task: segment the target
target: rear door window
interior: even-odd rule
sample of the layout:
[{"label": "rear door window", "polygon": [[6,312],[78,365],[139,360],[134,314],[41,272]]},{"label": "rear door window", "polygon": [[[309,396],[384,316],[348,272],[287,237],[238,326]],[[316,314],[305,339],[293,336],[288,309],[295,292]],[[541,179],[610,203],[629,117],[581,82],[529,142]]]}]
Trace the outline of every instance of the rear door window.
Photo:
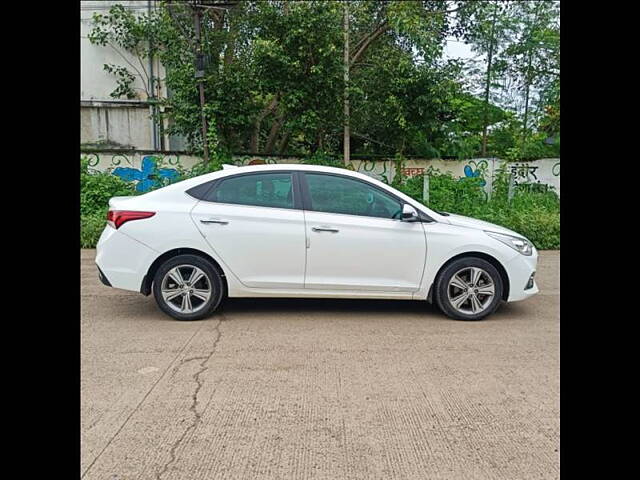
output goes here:
[{"label": "rear door window", "polygon": [[212,202],[245,205],[278,208],[294,208],[293,183],[291,173],[267,173],[263,174],[253,174],[233,176],[221,180],[207,196],[206,200]]}]

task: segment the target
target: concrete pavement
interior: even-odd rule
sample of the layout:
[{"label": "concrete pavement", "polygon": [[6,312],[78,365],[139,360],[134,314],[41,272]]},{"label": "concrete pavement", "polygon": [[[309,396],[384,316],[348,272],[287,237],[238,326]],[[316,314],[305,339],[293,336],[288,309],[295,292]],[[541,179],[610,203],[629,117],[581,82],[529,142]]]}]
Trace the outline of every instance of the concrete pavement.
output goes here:
[{"label": "concrete pavement", "polygon": [[537,280],[542,293],[526,301],[502,306],[494,315],[481,322],[455,322],[424,302],[352,300],[229,299],[219,314],[200,322],[177,322],[162,314],[152,298],[103,286],[97,278],[93,250],[81,250],[82,305],[81,310],[81,475],[86,479],[309,479],[558,479],[559,475],[559,251],[541,251]]}]

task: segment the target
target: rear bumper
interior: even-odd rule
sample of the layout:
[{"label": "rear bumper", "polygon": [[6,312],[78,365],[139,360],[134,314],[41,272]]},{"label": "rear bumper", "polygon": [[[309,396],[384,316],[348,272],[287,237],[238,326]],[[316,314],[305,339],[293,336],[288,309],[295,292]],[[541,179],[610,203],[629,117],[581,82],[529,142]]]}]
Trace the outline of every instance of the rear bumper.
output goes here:
[{"label": "rear bumper", "polygon": [[531,256],[518,255],[505,266],[509,277],[509,293],[508,302],[519,301],[531,297],[540,291],[534,279],[532,287],[530,281],[537,268],[538,253],[535,249]]},{"label": "rear bumper", "polygon": [[97,252],[95,262],[98,268],[98,274],[100,279],[105,285],[121,289],[140,292],[142,282],[151,264],[159,254],[154,250],[108,225],[103,232],[96,247]]},{"label": "rear bumper", "polygon": [[109,281],[102,271],[101,271],[99,267],[97,267],[98,271],[98,276],[100,280],[105,286],[112,287],[111,283]]}]

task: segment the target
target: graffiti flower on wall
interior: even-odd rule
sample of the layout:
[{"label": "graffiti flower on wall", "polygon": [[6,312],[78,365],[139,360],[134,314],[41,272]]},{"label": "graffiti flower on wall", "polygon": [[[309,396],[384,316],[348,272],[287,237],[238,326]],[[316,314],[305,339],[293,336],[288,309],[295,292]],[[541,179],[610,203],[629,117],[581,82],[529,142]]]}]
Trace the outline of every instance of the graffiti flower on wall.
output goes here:
[{"label": "graffiti flower on wall", "polygon": [[[486,181],[483,177],[483,167],[487,163],[484,161],[480,162],[480,164],[477,164],[473,161],[464,167],[464,172],[465,178],[481,178],[480,186],[484,187],[486,185]],[[472,164],[477,168],[473,169]]]},{"label": "graffiti flower on wall", "polygon": [[112,174],[118,176],[123,180],[128,182],[137,181],[136,190],[140,192],[144,192],[148,191],[152,188],[162,184],[162,179],[166,179],[172,181],[178,178],[179,174],[176,169],[166,168],[158,168],[155,160],[153,156],[145,156],[142,160],[140,169],[125,167],[118,167],[113,170]]}]

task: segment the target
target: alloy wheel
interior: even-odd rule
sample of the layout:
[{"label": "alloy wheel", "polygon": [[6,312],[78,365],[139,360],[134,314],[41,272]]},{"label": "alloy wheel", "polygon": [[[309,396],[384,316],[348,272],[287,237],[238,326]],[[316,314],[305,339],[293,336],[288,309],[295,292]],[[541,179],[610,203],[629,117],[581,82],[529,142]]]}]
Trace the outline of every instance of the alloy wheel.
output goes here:
[{"label": "alloy wheel", "polygon": [[477,267],[466,267],[457,271],[450,279],[447,289],[448,297],[452,307],[459,312],[468,315],[475,315],[482,312],[487,309],[492,302],[495,295],[495,285],[490,275],[484,269]]},{"label": "alloy wheel", "polygon": [[175,311],[181,313],[194,313],[202,309],[207,303],[211,297],[213,292],[212,283],[204,271],[193,265],[183,264],[173,268],[166,273],[162,281],[161,290],[162,297],[168,306]]}]

